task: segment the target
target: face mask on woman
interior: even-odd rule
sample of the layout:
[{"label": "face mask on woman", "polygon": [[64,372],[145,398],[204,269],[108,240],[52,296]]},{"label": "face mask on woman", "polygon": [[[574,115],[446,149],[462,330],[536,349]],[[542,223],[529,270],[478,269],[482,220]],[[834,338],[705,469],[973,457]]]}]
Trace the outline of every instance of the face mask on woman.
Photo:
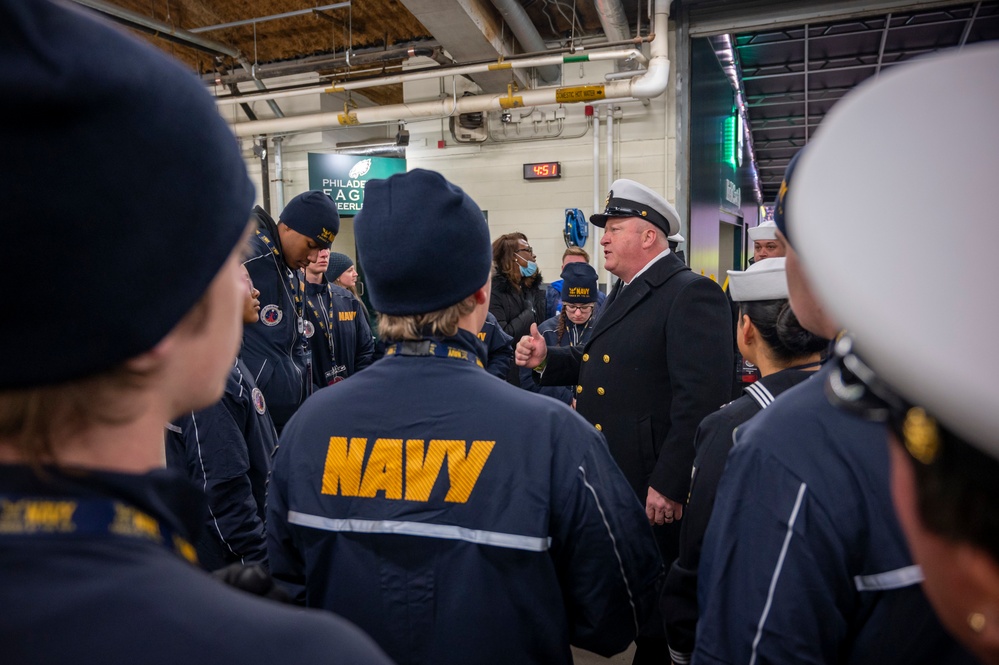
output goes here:
[{"label": "face mask on woman", "polygon": [[521,275],[524,277],[530,277],[536,274],[538,268],[536,262],[532,261],[528,261],[526,266],[521,266],[520,269]]}]

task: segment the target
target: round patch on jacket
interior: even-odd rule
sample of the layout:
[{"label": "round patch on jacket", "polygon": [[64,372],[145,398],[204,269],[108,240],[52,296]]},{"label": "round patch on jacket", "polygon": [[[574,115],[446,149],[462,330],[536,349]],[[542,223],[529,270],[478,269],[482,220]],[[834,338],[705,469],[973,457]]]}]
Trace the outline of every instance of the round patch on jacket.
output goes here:
[{"label": "round patch on jacket", "polygon": [[314,335],[315,331],[315,326],[311,321],[305,320],[304,323],[304,334],[306,338],[310,338]]},{"label": "round patch on jacket", "polygon": [[258,388],[254,387],[251,393],[252,404],[259,415],[263,415],[266,411],[266,403],[262,391]]},{"label": "round patch on jacket", "polygon": [[268,326],[274,326],[280,323],[283,318],[283,312],[276,304],[270,304],[263,307],[260,311],[260,321]]}]

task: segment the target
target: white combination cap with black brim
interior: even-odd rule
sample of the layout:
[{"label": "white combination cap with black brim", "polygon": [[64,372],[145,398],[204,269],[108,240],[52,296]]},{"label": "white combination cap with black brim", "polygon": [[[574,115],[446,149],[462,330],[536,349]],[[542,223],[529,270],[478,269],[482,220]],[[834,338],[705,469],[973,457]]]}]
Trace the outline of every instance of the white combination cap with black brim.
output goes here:
[{"label": "white combination cap with black brim", "polygon": [[680,218],[675,208],[659,194],[634,180],[620,179],[613,182],[607,197],[603,213],[590,215],[589,221],[596,226],[603,228],[609,218],[626,218],[635,217],[646,220],[662,230],[667,236],[680,233]]}]

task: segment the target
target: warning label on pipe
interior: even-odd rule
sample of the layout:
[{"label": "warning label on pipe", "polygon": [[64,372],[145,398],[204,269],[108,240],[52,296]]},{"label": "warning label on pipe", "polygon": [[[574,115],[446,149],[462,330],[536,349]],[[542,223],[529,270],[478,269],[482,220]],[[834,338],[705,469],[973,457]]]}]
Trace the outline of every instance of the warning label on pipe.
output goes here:
[{"label": "warning label on pipe", "polygon": [[571,103],[586,102],[605,99],[605,86],[601,85],[589,85],[583,86],[561,88],[556,91],[555,98],[557,103]]}]

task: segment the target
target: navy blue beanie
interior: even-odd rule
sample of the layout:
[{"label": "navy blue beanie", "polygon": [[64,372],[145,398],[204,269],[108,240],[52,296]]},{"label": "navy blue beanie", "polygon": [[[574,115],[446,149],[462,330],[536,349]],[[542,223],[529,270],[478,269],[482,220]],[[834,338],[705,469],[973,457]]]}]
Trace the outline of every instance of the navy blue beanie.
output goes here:
[{"label": "navy blue beanie", "polygon": [[578,261],[567,264],[563,269],[561,275],[563,282],[561,289],[561,298],[563,302],[572,303],[591,303],[597,301],[597,274],[594,268],[587,263]]},{"label": "navy blue beanie", "polygon": [[37,0],[0,0],[0,87],[5,93],[0,109],[0,143],[10,157],[0,169],[0,219],[7,248],[0,272],[8,320],[0,329],[0,389],[18,389],[64,382],[107,370],[154,347],[199,301],[246,230],[254,197],[237,142],[217,112],[215,104],[193,72],[147,44],[94,17],[90,11]]},{"label": "navy blue beanie", "polygon": [[280,215],[279,221],[295,231],[313,240],[322,248],[329,248],[340,228],[340,219],[335,202],[324,192],[316,190],[311,190],[298,195],[289,202]]},{"label": "navy blue beanie", "polygon": [[347,255],[337,252],[330,252],[326,274],[327,278],[331,281],[335,281],[348,269],[354,265],[353,260]]},{"label": "navy blue beanie", "polygon": [[773,218],[776,225],[789,243],[791,242],[787,222],[786,212],[793,172],[800,156],[804,151],[804,147],[794,155],[789,162],[785,172],[774,208]]},{"label": "navy blue beanie", "polygon": [[384,179],[367,181],[363,208],[355,217],[355,235],[359,260],[363,268],[372,306],[380,313],[399,316],[432,313],[458,303],[486,284],[491,270],[492,254],[487,224],[479,207],[469,196],[438,173],[420,168]]}]

